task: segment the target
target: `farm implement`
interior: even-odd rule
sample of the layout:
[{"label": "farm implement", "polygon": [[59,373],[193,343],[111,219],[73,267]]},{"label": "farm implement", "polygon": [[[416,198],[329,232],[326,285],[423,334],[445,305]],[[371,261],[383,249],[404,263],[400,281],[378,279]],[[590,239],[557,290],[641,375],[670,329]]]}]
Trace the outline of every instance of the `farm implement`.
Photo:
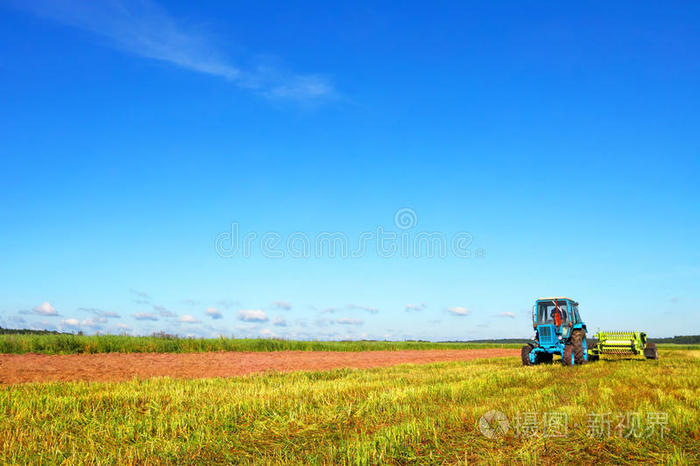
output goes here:
[{"label": "farm implement", "polygon": [[589,351],[589,359],[596,360],[602,355],[638,355],[642,354],[648,359],[658,359],[658,353],[655,342],[647,342],[646,332],[598,332],[593,336],[598,342]]},{"label": "farm implement", "polygon": [[534,340],[522,347],[521,354],[522,364],[529,366],[553,361],[554,354],[560,356],[564,365],[573,366],[596,360],[605,355],[643,355],[648,359],[658,359],[656,345],[647,341],[646,334],[642,332],[599,332],[593,336],[598,341],[589,348],[587,337],[587,327],[580,316],[577,301],[564,297],[539,298],[533,307],[532,319],[535,332]]}]

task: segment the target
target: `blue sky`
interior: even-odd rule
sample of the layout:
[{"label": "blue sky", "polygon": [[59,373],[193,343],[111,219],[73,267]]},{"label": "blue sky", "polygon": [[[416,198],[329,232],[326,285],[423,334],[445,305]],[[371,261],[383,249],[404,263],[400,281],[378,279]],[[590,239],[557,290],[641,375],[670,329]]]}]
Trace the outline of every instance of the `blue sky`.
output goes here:
[{"label": "blue sky", "polygon": [[[142,334],[160,330],[187,335],[279,336],[293,338],[462,339],[529,336],[529,309],[538,296],[567,295],[579,300],[588,328],[645,330],[653,336],[700,333],[700,182],[700,112],[700,5],[693,1],[658,4],[587,2],[581,4],[502,2],[404,2],[392,6],[361,2],[345,6],[319,2],[193,2],[0,0],[0,326]],[[414,245],[422,233],[450,244],[455,237],[469,238],[457,256],[452,248],[441,257],[417,251],[385,257],[376,250],[378,228]],[[340,234],[351,246],[370,236],[360,257],[296,256],[287,244],[315,243],[325,233]],[[231,242],[217,250],[217,238],[230,239],[233,230],[258,235],[250,254],[231,254]],[[269,257],[259,239],[276,240],[283,257]],[[397,210],[409,216],[410,226],[395,224]]]}]

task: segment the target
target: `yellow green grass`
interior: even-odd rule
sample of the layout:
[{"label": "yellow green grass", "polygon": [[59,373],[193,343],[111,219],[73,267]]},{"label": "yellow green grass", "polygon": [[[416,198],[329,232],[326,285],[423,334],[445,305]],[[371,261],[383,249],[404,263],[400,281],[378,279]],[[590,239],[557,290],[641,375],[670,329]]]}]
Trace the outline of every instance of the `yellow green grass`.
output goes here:
[{"label": "yellow green grass", "polygon": [[182,353],[224,351],[282,351],[286,350],[309,351],[362,351],[422,349],[464,349],[487,348],[521,348],[521,344],[438,342],[414,341],[303,341],[269,338],[248,339],[219,337],[220,338],[181,338],[170,336],[84,335],[62,334],[30,335],[6,334],[0,336],[0,353],[12,353],[16,354],[29,353],[54,354],[103,353],[117,352],[124,353]]},{"label": "yellow green grass", "polygon": [[[180,338],[172,336],[85,335],[61,334],[0,334],[0,353],[83,354],[116,352],[125,353],[183,353],[221,351],[282,351],[286,350],[307,351],[346,351],[411,350],[438,349],[516,348],[520,348],[523,344],[513,343],[439,342],[415,341],[304,341],[269,338],[250,339],[221,337],[217,338]],[[700,349],[700,345],[686,345],[664,344],[658,348],[693,349]]]},{"label": "yellow green grass", "polygon": [[[176,380],[165,378],[117,383],[53,383],[18,385],[0,388],[0,462],[66,463],[201,463],[222,462],[245,463],[389,464],[486,462],[495,463],[656,463],[679,464],[700,462],[700,351],[662,351],[658,361],[616,360],[569,368],[557,364],[522,368],[518,357],[373,369],[262,375],[225,379]],[[480,433],[477,422],[487,410],[501,410],[513,421],[518,413],[565,413],[569,418],[567,436],[559,438],[535,437],[516,438],[512,426],[502,438],[490,439]],[[588,414],[637,412],[645,426],[648,413],[667,413],[667,431],[637,438],[588,437]]]}]

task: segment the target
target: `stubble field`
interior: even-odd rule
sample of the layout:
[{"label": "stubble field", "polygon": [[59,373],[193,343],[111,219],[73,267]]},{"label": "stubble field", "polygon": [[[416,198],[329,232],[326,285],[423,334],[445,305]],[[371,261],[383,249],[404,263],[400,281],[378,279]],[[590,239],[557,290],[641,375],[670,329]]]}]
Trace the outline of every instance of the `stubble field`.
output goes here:
[{"label": "stubble field", "polygon": [[[227,378],[181,379],[162,377],[115,382],[53,382],[4,385],[0,390],[0,462],[157,463],[193,462],[358,464],[461,463],[473,462],[549,464],[571,462],[698,464],[700,454],[700,350],[663,350],[658,361],[631,359],[610,360],[568,369],[557,364],[523,368],[515,356],[420,364],[403,364],[391,367],[261,374]],[[480,419],[489,411],[497,411],[505,423],[486,423]]]}]

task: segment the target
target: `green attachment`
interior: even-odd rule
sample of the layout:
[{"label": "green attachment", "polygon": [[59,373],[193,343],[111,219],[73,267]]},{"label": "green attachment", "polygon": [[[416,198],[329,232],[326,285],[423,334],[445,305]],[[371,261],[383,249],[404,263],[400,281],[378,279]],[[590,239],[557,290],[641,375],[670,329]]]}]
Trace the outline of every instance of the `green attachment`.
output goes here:
[{"label": "green attachment", "polygon": [[599,332],[593,336],[598,340],[597,347],[592,352],[597,355],[606,354],[634,355],[638,355],[643,353],[646,346],[646,333],[642,332]]}]

